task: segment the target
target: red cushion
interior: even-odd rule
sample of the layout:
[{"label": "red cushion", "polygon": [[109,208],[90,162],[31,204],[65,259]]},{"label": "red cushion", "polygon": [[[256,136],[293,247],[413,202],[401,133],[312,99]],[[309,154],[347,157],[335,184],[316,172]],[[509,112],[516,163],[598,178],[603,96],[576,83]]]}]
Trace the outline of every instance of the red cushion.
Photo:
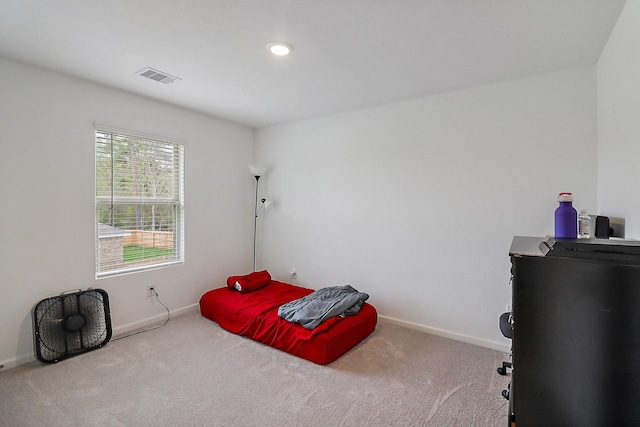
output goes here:
[{"label": "red cushion", "polygon": [[271,282],[271,275],[265,270],[259,272],[255,272],[242,276],[230,276],[227,280],[227,286],[232,289],[235,289],[241,292],[251,292],[259,289],[267,285]]}]

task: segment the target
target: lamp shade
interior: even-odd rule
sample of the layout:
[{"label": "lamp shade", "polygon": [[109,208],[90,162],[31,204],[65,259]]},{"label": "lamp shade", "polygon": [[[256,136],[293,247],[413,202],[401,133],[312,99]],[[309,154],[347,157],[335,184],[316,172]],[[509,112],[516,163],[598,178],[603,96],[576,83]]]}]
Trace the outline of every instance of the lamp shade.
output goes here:
[{"label": "lamp shade", "polygon": [[267,167],[259,165],[251,165],[249,168],[252,174],[257,177],[262,176],[266,173],[267,169]]},{"label": "lamp shade", "polygon": [[267,199],[263,199],[263,205],[264,209],[266,209],[274,203],[272,200]]}]

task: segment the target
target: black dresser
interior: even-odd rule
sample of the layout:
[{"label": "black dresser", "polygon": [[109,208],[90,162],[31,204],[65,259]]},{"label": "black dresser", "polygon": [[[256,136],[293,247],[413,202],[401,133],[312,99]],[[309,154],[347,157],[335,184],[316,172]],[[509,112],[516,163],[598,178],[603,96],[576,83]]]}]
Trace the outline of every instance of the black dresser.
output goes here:
[{"label": "black dresser", "polygon": [[513,240],[510,252],[512,279],[512,373],[509,394],[508,427],[569,426],[573,427],[640,426],[640,242],[602,239],[576,240],[516,236]]}]

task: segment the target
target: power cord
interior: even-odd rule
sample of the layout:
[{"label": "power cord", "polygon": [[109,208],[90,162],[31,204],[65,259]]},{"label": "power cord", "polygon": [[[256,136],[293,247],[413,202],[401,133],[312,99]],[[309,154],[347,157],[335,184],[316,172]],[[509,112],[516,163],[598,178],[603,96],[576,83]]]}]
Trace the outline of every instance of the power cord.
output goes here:
[{"label": "power cord", "polygon": [[154,330],[158,329],[166,325],[169,321],[171,317],[169,308],[163,303],[159,299],[159,295],[155,289],[151,288],[150,290],[154,295],[158,303],[163,306],[166,310],[167,314],[167,318],[161,325],[131,333],[111,340],[111,341],[115,341],[135,335]]}]

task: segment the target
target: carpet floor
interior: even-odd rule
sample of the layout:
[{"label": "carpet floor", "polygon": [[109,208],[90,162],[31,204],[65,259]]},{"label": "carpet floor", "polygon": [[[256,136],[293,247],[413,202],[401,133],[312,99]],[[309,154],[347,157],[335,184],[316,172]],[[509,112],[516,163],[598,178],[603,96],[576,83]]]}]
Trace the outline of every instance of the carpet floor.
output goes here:
[{"label": "carpet floor", "polygon": [[50,365],[35,362],[0,373],[0,426],[267,426],[368,426],[501,427],[507,424],[508,402],[500,395],[510,379],[497,374],[496,369],[508,356],[504,353],[380,322],[373,334],[341,358],[327,366],[320,366],[226,331],[198,313],[190,313],[174,318],[162,328],[110,342],[103,348]]}]

